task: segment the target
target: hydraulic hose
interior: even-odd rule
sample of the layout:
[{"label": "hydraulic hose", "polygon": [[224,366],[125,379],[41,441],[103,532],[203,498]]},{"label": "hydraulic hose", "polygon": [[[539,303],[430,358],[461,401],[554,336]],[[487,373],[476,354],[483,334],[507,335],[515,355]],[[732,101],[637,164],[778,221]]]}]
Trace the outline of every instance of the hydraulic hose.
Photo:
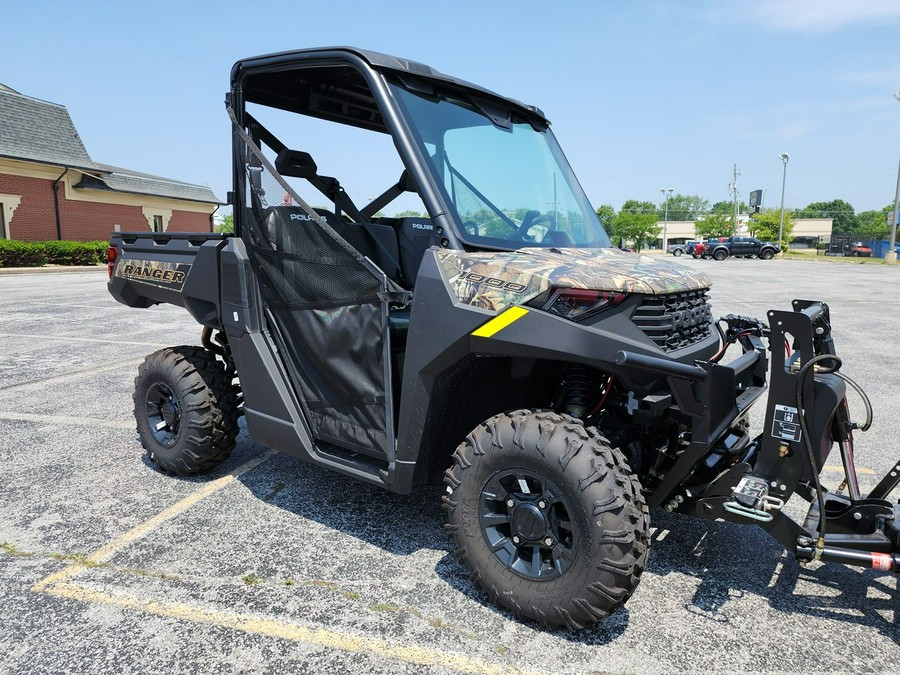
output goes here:
[{"label": "hydraulic hose", "polygon": [[[826,522],[825,497],[819,478],[819,472],[806,421],[805,413],[801,412],[799,421],[801,426],[803,442],[808,458],[815,485],[819,510],[817,553],[816,558],[819,559],[825,548]],[[822,354],[812,358],[801,367],[798,375],[796,391],[796,401],[798,410],[803,412],[803,387],[806,377],[816,364],[826,360],[833,362],[833,365],[821,367],[820,373],[835,373],[843,363],[840,358],[832,354]]]}]

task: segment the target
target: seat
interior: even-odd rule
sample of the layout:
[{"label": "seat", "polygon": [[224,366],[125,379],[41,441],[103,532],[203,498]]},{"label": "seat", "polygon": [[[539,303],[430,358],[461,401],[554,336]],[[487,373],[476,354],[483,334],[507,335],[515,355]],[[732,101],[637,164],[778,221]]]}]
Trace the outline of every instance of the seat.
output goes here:
[{"label": "seat", "polygon": [[568,233],[562,230],[551,230],[546,233],[541,241],[542,245],[550,245],[563,248],[572,247],[573,243]]},{"label": "seat", "polygon": [[382,218],[378,220],[380,224],[390,225],[396,232],[397,241],[399,250],[399,266],[403,284],[411,289],[414,285],[424,253],[430,247],[439,243],[440,239],[431,220],[423,217],[407,217],[403,218]]}]

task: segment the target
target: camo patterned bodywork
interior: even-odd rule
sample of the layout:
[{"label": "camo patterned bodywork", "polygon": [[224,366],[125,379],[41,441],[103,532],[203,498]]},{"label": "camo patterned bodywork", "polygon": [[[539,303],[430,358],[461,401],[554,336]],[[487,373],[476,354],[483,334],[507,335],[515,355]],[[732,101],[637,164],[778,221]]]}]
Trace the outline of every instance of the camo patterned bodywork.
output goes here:
[{"label": "camo patterned bodywork", "polygon": [[706,275],[676,264],[614,249],[567,249],[525,248],[514,252],[469,252],[442,249],[437,251],[438,261],[453,292],[460,302],[489,310],[500,311],[512,305],[524,303],[548,289],[552,285],[606,291],[645,294],[664,294],[709,288],[711,284]]}]

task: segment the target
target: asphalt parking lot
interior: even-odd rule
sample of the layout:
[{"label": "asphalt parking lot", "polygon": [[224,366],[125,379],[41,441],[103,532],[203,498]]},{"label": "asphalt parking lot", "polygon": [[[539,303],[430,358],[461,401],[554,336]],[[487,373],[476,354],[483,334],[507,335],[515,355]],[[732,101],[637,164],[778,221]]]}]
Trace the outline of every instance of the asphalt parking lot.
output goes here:
[{"label": "asphalt parking lot", "polygon": [[[232,458],[212,474],[190,480],[166,477],[149,466],[134,433],[131,396],[134,375],[143,356],[164,346],[199,343],[198,325],[180,308],[127,309],[107,295],[104,272],[0,276],[0,673],[460,672],[505,673],[817,671],[896,672],[900,663],[897,575],[816,563],[802,569],[759,529],[653,513],[653,550],[640,587],[624,609],[599,626],[579,633],[549,632],[517,622],[485,601],[456,563],[443,530],[439,487],[411,496],[392,495],[257,446],[243,430]],[[863,487],[872,487],[900,454],[897,394],[900,389],[900,269],[872,265],[750,260],[706,261],[681,258],[684,264],[708,271],[713,280],[713,312],[764,316],[767,308],[788,308],[792,298],[824,299],[831,307],[836,344],[846,372],[864,387],[875,405],[875,426],[856,443]],[[835,488],[841,474],[828,467],[824,482]]]}]

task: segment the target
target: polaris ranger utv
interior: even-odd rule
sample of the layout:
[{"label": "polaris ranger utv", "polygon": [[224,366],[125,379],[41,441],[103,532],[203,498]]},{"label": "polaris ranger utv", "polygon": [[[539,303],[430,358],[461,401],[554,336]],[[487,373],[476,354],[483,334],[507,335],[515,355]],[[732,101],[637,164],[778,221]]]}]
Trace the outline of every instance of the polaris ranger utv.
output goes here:
[{"label": "polaris ranger utv", "polygon": [[[115,233],[109,250],[110,293],[132,308],[167,303],[183,306],[202,325],[201,346],[176,346],[151,354],[139,369],[134,396],[138,433],[151,459],[163,472],[191,475],[223,462],[234,445],[240,413],[254,441],[401,494],[443,480],[449,532],[458,558],[493,601],[525,619],[574,629],[597,622],[624,604],[638,584],[648,553],[650,507],[763,527],[801,561],[835,561],[897,571],[900,517],[888,494],[900,483],[900,464],[868,496],[860,493],[854,467],[853,430],[825,303],[797,300],[790,311],[770,311],[765,322],[735,315],[713,320],[704,274],[613,248],[539,110],[403,59],[349,47],[291,51],[243,60],[234,65],[226,107],[233,123],[234,235]],[[303,121],[384,138],[403,164],[380,195],[359,206],[337,179],[324,175],[310,151],[327,133],[301,133]],[[846,470],[846,494],[826,492],[817,476],[836,443]],[[765,429],[751,436],[747,412],[765,391],[768,363],[772,365]],[[804,523],[793,522],[781,509],[794,492],[813,504]],[[383,216],[382,209],[412,196],[428,215]],[[345,166],[372,161],[355,143],[341,146]],[[299,193],[313,188],[328,205],[314,208]],[[744,352],[726,365],[721,358],[732,343]]]}]

